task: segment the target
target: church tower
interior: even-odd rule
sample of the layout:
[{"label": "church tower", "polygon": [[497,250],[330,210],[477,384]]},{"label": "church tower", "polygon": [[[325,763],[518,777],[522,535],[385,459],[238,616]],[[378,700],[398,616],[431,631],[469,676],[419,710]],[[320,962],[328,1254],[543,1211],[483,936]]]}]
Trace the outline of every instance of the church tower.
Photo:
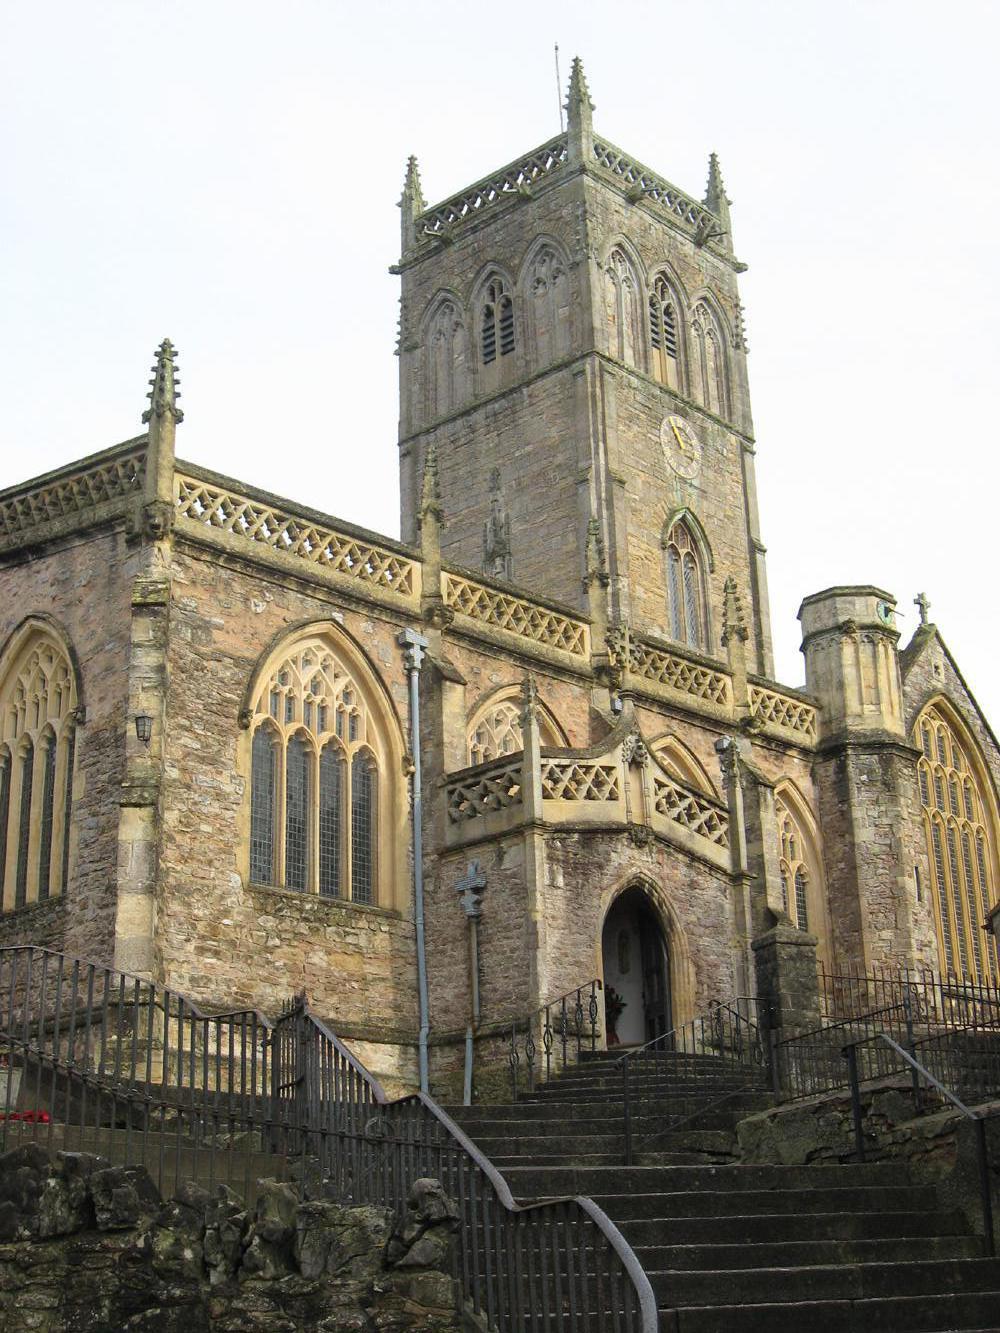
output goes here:
[{"label": "church tower", "polygon": [[606,560],[608,618],[713,657],[720,656],[725,582],[734,579],[748,609],[747,665],[762,676],[773,674],[764,557],[759,535],[744,331],[730,227],[730,209],[717,158],[711,155],[706,196],[699,203],[597,135],[583,65],[575,60],[569,85],[566,132],[438,206],[426,208],[415,159],[410,159],[402,199],[400,456],[403,539],[416,542],[421,475],[429,446],[436,446],[444,524],[441,536],[443,559],[584,610],[589,538]]}]

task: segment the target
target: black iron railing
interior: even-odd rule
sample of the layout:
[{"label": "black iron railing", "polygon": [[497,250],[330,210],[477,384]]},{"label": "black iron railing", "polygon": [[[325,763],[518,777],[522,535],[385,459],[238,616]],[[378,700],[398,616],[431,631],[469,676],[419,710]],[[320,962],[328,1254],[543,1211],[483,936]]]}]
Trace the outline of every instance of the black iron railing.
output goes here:
[{"label": "black iron railing", "polygon": [[766,1056],[757,1019],[757,1000],[751,997],[739,997],[713,1005],[708,1012],[622,1055],[617,1064],[622,1076],[624,1164],[631,1164],[637,1151],[651,1149],[667,1135],[692,1124],[700,1117],[765,1083]]},{"label": "black iron railing", "polygon": [[954,976],[946,977],[931,970],[880,969],[831,971],[821,965],[817,972],[821,1020],[829,1024],[900,1006],[908,996],[916,1025],[967,1027],[1000,1026],[1000,987]]},{"label": "black iron railing", "polygon": [[1000,1112],[985,1112],[971,1109],[952,1091],[937,1078],[909,1051],[883,1031],[851,1041],[843,1047],[842,1055],[847,1065],[847,1083],[850,1089],[856,1158],[863,1163],[867,1155],[863,1123],[863,1109],[860,1089],[863,1081],[861,1054],[864,1048],[876,1046],[884,1049],[888,1062],[909,1072],[917,1093],[917,1109],[920,1109],[919,1090],[924,1082],[974,1125],[983,1225],[984,1251],[991,1258],[997,1253],[993,1218],[992,1187],[986,1133],[986,1121],[995,1118]]},{"label": "black iron railing", "polygon": [[[0,1126],[0,1148],[29,1137],[55,1147],[98,1151],[118,1163],[146,1165],[163,1191],[192,1176],[208,1184],[224,1180],[252,1195],[258,1176],[290,1178],[304,1196],[318,1189],[345,1201],[378,1203],[402,1214],[412,1181],[435,1175],[458,1204],[461,1222],[453,1273],[465,1303],[501,1333],[610,1330],[620,1333],[655,1333],[658,1318],[652,1287],[631,1249],[605,1214],[588,1198],[564,1198],[518,1205],[500,1174],[429,1097],[417,1095],[390,1102],[376,1079],[309,1010],[303,995],[288,1003],[274,1024],[253,1010],[210,1016],[169,988],[27,945],[0,950],[0,1063],[7,1071]],[[21,1084],[15,1105],[14,1078]]]},{"label": "black iron railing", "polygon": [[571,1064],[579,1061],[583,1052],[595,1053],[602,1030],[603,1008],[599,997],[602,990],[602,981],[595,979],[549,1002],[531,1014],[511,1021],[507,1054],[510,1071],[512,1096],[514,1102],[522,1092],[533,1093],[538,1075],[547,1081]]}]

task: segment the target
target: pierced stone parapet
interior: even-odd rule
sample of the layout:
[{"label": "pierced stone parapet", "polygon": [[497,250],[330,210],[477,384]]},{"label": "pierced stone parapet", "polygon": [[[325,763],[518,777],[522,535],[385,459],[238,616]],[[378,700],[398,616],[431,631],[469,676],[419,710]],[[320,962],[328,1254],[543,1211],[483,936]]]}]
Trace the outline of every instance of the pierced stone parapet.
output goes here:
[{"label": "pierced stone parapet", "polygon": [[654,773],[653,780],[654,810],[657,814],[719,847],[729,848],[729,817],[727,809],[720,803],[661,773]]},{"label": "pierced stone parapet", "polygon": [[654,682],[680,694],[702,700],[728,710],[733,706],[732,680],[729,672],[704,665],[695,659],[681,656],[638,639],[632,639],[629,646],[630,654],[629,668],[633,674],[641,679]]},{"label": "pierced stone parapet", "polygon": [[813,743],[817,736],[817,709],[810,704],[789,695],[751,684],[749,689],[751,716],[766,728],[793,733],[797,739]]},{"label": "pierced stone parapet", "polygon": [[320,525],[305,518],[290,514],[270,504],[187,475],[177,474],[175,478],[175,497],[178,519],[186,523],[209,528],[250,542],[263,544],[278,552],[304,560],[321,568],[408,598],[414,595],[416,563],[397,552],[363,538]]},{"label": "pierced stone parapet", "polygon": [[469,578],[446,571],[443,575],[444,605],[472,620],[566,653],[583,661],[589,661],[589,639],[587,623],[555,611],[539,603],[488,587]]},{"label": "pierced stone parapet", "polygon": [[446,782],[446,799],[448,822],[456,825],[522,804],[522,757],[519,753],[513,760],[495,761],[464,772]]},{"label": "pierced stone parapet", "polygon": [[144,443],[134,442],[75,466],[0,493],[0,550],[7,550],[76,529],[118,507],[117,502],[142,492],[146,452]]},{"label": "pierced stone parapet", "polygon": [[472,219],[500,201],[528,193],[532,184],[560,167],[567,159],[567,138],[561,135],[447,200],[421,213],[414,223],[417,243],[428,237],[448,237],[454,228]]},{"label": "pierced stone parapet", "polygon": [[597,163],[629,187],[629,194],[636,202],[640,198],[652,199],[696,232],[718,226],[718,219],[710,210],[605,140],[595,138],[592,146]]},{"label": "pierced stone parapet", "polygon": [[550,759],[542,761],[541,778],[543,799],[570,802],[617,802],[622,798],[618,764],[610,762],[580,761],[569,759]]}]

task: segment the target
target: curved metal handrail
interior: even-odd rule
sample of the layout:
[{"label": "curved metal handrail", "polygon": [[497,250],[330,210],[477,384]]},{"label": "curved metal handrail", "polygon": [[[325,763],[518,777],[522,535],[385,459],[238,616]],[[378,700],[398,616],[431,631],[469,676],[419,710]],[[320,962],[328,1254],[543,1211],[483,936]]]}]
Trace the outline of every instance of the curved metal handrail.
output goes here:
[{"label": "curved metal handrail", "polygon": [[[465,1133],[429,1095],[419,1092],[390,1101],[378,1082],[339,1040],[329,1026],[310,1013],[307,1002],[303,1000],[300,1012],[321,1037],[347,1058],[369,1087],[374,1100],[384,1113],[392,1114],[417,1107],[433,1121],[486,1179],[501,1205],[513,1218],[535,1214],[557,1215],[560,1207],[573,1207],[586,1215],[609,1246],[635,1290],[641,1322],[641,1333],[654,1333],[659,1326],[655,1294],[648,1278],[633,1250],[613,1222],[594,1200],[586,1196],[561,1196],[526,1202],[516,1200],[504,1176]],[[578,992],[574,991],[551,1003],[558,1004]]]},{"label": "curved metal handrail", "polygon": [[1000,1110],[983,1115],[966,1106],[963,1101],[943,1084],[908,1051],[883,1031],[860,1038],[843,1046],[842,1053],[848,1064],[856,1152],[860,1163],[866,1160],[857,1055],[859,1047],[879,1040],[892,1049],[917,1078],[923,1078],[967,1119],[975,1124],[976,1141],[984,1231],[984,1242],[987,1255],[993,1257],[997,1253],[993,1217],[992,1188],[985,1128],[986,1121],[998,1117]]}]

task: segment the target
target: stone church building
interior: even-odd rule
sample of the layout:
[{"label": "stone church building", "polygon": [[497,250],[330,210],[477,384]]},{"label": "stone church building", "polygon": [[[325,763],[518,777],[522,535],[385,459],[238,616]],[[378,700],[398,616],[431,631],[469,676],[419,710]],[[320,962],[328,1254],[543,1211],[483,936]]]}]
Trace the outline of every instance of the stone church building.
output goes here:
[{"label": "stone church building", "polygon": [[461,1067],[465,1043],[597,977],[625,1000],[617,1037],[640,1043],[730,997],[754,994],[760,950],[773,938],[810,940],[828,969],[921,968],[997,983],[997,946],[986,928],[998,886],[998,745],[921,598],[921,626],[902,648],[892,594],[872,586],[834,587],[806,597],[800,609],[806,689],[775,681],[737,259],[724,183],[713,155],[704,200],[691,198],[600,136],[580,63],[573,64],[566,132],[437,206],[427,207],[412,158],[401,201],[400,431],[401,540],[385,537],[176,457],[178,383],[172,345],[158,349],[144,434],[0,494],[0,944],[33,942],[159,980],[209,1008],[254,1005],[271,1015],[298,990],[376,1072],[413,1084],[424,1045],[432,1084]]}]

